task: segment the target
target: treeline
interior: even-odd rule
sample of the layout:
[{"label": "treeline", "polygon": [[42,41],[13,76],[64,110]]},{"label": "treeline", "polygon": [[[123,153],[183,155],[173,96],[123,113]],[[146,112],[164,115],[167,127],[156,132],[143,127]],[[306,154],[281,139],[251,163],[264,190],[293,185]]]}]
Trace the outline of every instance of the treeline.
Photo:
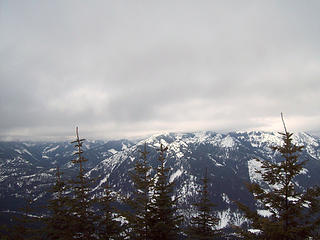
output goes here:
[{"label": "treeline", "polygon": [[80,139],[76,129],[76,139],[73,143],[76,148],[76,159],[72,162],[79,167],[78,174],[73,179],[66,181],[58,167],[55,182],[51,190],[53,198],[47,203],[46,210],[47,214],[41,217],[33,216],[27,202],[24,213],[15,220],[13,227],[2,231],[2,239],[18,240],[22,239],[65,240],[77,239],[82,240],[137,239],[141,240],[197,239],[201,240],[214,239],[258,239],[282,240],[320,239],[319,229],[320,219],[320,190],[318,186],[308,188],[304,191],[299,191],[294,180],[297,175],[302,171],[305,161],[299,161],[299,154],[304,146],[297,146],[292,141],[292,133],[288,132],[283,121],[285,131],[281,133],[283,142],[280,146],[272,146],[272,149],[283,157],[279,163],[261,160],[263,170],[257,172],[261,174],[263,180],[271,186],[268,190],[255,183],[247,183],[247,187],[257,202],[257,208],[266,210],[268,214],[263,216],[258,213],[257,209],[251,209],[240,202],[234,202],[249,221],[246,227],[234,226],[234,234],[227,236],[217,228],[220,220],[214,210],[214,205],[209,198],[207,169],[203,174],[202,187],[198,194],[198,201],[193,204],[197,211],[187,224],[184,218],[179,212],[178,198],[184,196],[176,196],[174,189],[175,182],[169,182],[169,170],[165,165],[166,152],[168,147],[161,144],[158,150],[158,166],[155,170],[156,174],[151,176],[152,168],[149,164],[147,146],[140,150],[141,157],[135,161],[134,170],[129,172],[132,180],[134,189],[130,197],[118,197],[106,181],[103,196],[92,196],[90,187],[94,180],[87,177],[83,165],[88,160],[83,157],[82,143],[86,139]]}]

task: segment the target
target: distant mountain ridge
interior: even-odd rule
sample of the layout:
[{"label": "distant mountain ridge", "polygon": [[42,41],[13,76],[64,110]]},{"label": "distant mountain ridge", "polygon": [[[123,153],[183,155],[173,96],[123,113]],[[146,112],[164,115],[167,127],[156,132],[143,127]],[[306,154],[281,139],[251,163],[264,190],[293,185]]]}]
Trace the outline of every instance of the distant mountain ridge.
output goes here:
[{"label": "distant mountain ridge", "polygon": [[[93,190],[93,194],[101,194],[103,186],[107,179],[115,191],[127,196],[131,194],[132,184],[128,172],[133,170],[135,161],[140,157],[139,151],[146,142],[149,153],[149,162],[155,168],[158,164],[157,159],[158,155],[157,150],[161,143],[168,147],[166,164],[170,169],[169,180],[175,182],[176,193],[180,197],[179,204],[181,211],[188,220],[194,211],[191,203],[196,200],[205,168],[208,168],[210,198],[217,204],[216,210],[221,219],[220,224],[221,229],[232,224],[241,225],[245,220],[232,201],[239,200],[253,207],[255,203],[245,187],[244,182],[252,181],[263,183],[254,170],[260,167],[255,158],[273,161],[279,161],[279,155],[274,153],[269,147],[281,144],[281,137],[278,133],[257,131],[253,132],[232,132],[223,134],[207,131],[208,132],[185,133],[170,133],[154,135],[138,142],[133,142],[128,140],[106,141],[87,141],[84,146],[85,156],[89,160],[85,166],[88,175],[96,180]],[[43,205],[50,196],[47,190],[54,181],[56,165],[61,167],[65,178],[69,178],[77,170],[71,162],[73,158],[74,147],[68,142],[45,143],[15,142],[0,142],[0,212],[15,211],[23,204],[23,200],[27,197],[33,199],[35,205]],[[320,137],[314,136],[307,133],[297,133],[293,137],[295,143],[305,146],[300,159],[308,161],[305,167],[296,180],[297,186],[302,189],[320,183]]]}]

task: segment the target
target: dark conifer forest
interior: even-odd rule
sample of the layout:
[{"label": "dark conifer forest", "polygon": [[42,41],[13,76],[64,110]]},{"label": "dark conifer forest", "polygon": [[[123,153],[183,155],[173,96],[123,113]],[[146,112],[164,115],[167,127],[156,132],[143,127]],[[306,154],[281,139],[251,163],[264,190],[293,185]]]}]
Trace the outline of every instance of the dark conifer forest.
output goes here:
[{"label": "dark conifer forest", "polygon": [[234,201],[234,205],[243,213],[248,221],[241,226],[235,226],[229,231],[218,229],[219,217],[215,210],[217,204],[210,200],[208,186],[211,174],[206,167],[201,180],[202,186],[192,204],[194,210],[190,219],[186,219],[179,210],[180,206],[178,200],[185,196],[179,196],[174,190],[175,180],[170,181],[168,173],[170,169],[166,165],[166,154],[168,147],[161,143],[157,153],[158,165],[155,169],[150,165],[148,146],[146,142],[140,150],[140,157],[136,159],[134,167],[127,172],[133,184],[133,192],[129,195],[122,195],[113,190],[112,184],[107,180],[101,187],[102,195],[91,195],[92,187],[96,179],[87,174],[85,167],[90,160],[84,157],[83,143],[87,140],[80,138],[77,127],[75,141],[69,143],[74,145],[75,150],[72,162],[77,174],[71,179],[62,172],[57,165],[55,181],[49,190],[52,198],[42,206],[45,214],[37,215],[35,209],[31,207],[29,199],[25,199],[25,204],[19,215],[14,217],[11,224],[1,227],[1,240],[24,240],[28,239],[61,240],[79,239],[84,240],[138,239],[146,240],[197,239],[201,240],[218,239],[267,239],[274,240],[319,239],[320,209],[320,188],[316,186],[308,188],[304,191],[300,191],[296,186],[294,179],[302,170],[307,161],[299,161],[299,157],[304,147],[292,143],[293,134],[288,132],[283,120],[284,132],[280,133],[282,137],[282,144],[270,147],[272,151],[280,153],[281,162],[273,162],[261,159],[257,159],[262,165],[262,169],[256,171],[271,188],[267,189],[257,183],[245,183],[246,187],[256,201],[258,207],[268,212],[267,216],[259,214],[256,208],[245,204],[239,201]]}]

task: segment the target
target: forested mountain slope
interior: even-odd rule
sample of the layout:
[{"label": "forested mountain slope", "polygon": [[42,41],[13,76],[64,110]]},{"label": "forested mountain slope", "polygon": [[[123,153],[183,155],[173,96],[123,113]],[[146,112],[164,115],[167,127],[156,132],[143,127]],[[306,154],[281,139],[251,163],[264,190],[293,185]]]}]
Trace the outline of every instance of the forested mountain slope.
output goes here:
[{"label": "forested mountain slope", "polygon": [[[92,189],[92,194],[101,194],[107,178],[113,190],[123,196],[129,196],[132,191],[132,182],[128,173],[133,170],[135,161],[141,156],[140,152],[146,142],[150,164],[155,168],[158,164],[158,149],[161,143],[168,148],[166,160],[166,166],[170,167],[170,181],[175,181],[175,191],[179,199],[179,209],[188,220],[194,211],[191,205],[197,198],[198,192],[201,188],[201,181],[206,167],[208,171],[210,199],[216,204],[217,215],[221,218],[219,227],[223,228],[232,225],[241,225],[245,220],[233,201],[238,200],[250,206],[254,206],[254,202],[245,186],[245,182],[262,182],[261,177],[254,172],[261,166],[255,159],[275,161],[279,160],[279,155],[273,152],[269,147],[281,144],[281,137],[278,133],[266,132],[233,132],[226,134],[222,134],[211,132],[201,132],[197,133],[170,133],[152,136],[135,143],[126,140],[112,141],[85,141],[84,155],[89,161],[85,164],[86,174],[95,180]],[[74,147],[69,142],[45,143],[15,142],[0,142],[0,209],[3,216],[7,212],[17,211],[24,203],[25,199],[32,199],[34,206],[39,206],[44,204],[50,196],[48,190],[55,180],[55,172],[58,165],[63,173],[63,178],[67,179],[71,177],[77,169],[72,163]],[[294,142],[305,146],[300,161],[309,160],[296,180],[297,186],[302,189],[320,183],[320,138],[304,133],[296,133],[294,137]]]}]

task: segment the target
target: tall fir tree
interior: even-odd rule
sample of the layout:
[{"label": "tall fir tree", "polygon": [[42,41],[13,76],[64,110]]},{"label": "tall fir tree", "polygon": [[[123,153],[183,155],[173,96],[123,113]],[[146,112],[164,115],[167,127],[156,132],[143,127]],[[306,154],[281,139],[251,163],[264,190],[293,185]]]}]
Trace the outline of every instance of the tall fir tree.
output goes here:
[{"label": "tall fir tree", "polygon": [[66,194],[67,188],[65,182],[61,178],[61,173],[59,167],[57,167],[56,181],[51,190],[53,197],[48,202],[47,208],[49,211],[49,216],[45,218],[46,227],[45,229],[46,235],[46,239],[51,240],[69,240],[73,239],[72,233],[72,229],[70,227],[71,212],[68,206],[70,205],[70,197]]},{"label": "tall fir tree", "polygon": [[82,146],[85,139],[79,139],[78,128],[77,126],[76,131],[76,140],[70,143],[75,144],[76,152],[73,154],[78,157],[74,160],[72,162],[79,165],[79,173],[75,178],[70,181],[71,192],[70,209],[72,216],[69,223],[72,229],[73,237],[80,240],[90,240],[95,238],[95,222],[97,218],[92,209],[95,200],[90,198],[90,179],[85,176],[85,172],[83,164],[88,160],[83,157],[83,153]]},{"label": "tall fir tree", "polygon": [[134,171],[129,173],[133,182],[134,187],[134,191],[132,195],[132,198],[128,200],[128,204],[133,212],[126,214],[129,221],[130,227],[132,230],[130,234],[130,239],[145,240],[150,239],[150,219],[151,209],[150,211],[151,197],[150,192],[153,185],[153,180],[151,176],[151,167],[148,162],[148,155],[147,146],[145,143],[143,151],[140,150],[141,158],[136,161]]},{"label": "tall fir tree", "polygon": [[165,168],[165,153],[169,147],[164,147],[163,144],[160,144],[159,155],[158,159],[160,163],[158,167],[154,186],[154,190],[151,208],[151,234],[150,239],[155,240],[155,239],[170,240],[177,239],[179,238],[180,228],[183,218],[182,216],[177,214],[177,197],[174,198],[174,182],[169,183],[168,176],[169,168]]},{"label": "tall fir tree", "polygon": [[202,180],[203,184],[202,185],[202,190],[198,192],[201,194],[200,201],[194,204],[193,205],[197,208],[198,214],[191,219],[191,225],[188,229],[187,233],[188,235],[188,239],[193,240],[208,240],[213,239],[220,236],[220,231],[216,230],[216,227],[219,222],[219,218],[215,217],[212,208],[216,205],[211,202],[209,196],[208,187],[208,183],[207,168],[206,168],[204,176]]},{"label": "tall fir tree", "polygon": [[116,202],[116,198],[112,193],[111,187],[109,185],[107,180],[105,187],[104,195],[99,199],[99,203],[101,207],[99,209],[102,214],[98,222],[98,239],[101,240],[117,240],[124,239],[124,238],[121,234],[124,230],[121,224],[118,220],[116,220],[117,215],[117,210],[114,206]]},{"label": "tall fir tree", "polygon": [[292,134],[287,131],[282,114],[281,115],[285,132],[281,134],[284,145],[271,147],[274,151],[280,153],[282,160],[281,162],[260,161],[262,164],[262,170],[256,172],[261,174],[263,180],[270,186],[270,189],[265,189],[256,183],[248,183],[247,187],[259,204],[271,214],[268,218],[260,215],[255,211],[250,209],[245,205],[238,202],[238,207],[244,212],[246,217],[251,221],[251,228],[259,230],[258,235],[246,230],[239,231],[243,238],[248,239],[294,240],[305,239],[312,236],[314,232],[319,225],[320,221],[316,214],[319,214],[320,206],[319,199],[320,195],[320,191],[319,187],[309,188],[303,192],[298,190],[294,180],[297,175],[300,174],[303,167],[306,163],[305,161],[299,161],[299,154],[302,150],[304,146],[297,146],[292,141]]}]

